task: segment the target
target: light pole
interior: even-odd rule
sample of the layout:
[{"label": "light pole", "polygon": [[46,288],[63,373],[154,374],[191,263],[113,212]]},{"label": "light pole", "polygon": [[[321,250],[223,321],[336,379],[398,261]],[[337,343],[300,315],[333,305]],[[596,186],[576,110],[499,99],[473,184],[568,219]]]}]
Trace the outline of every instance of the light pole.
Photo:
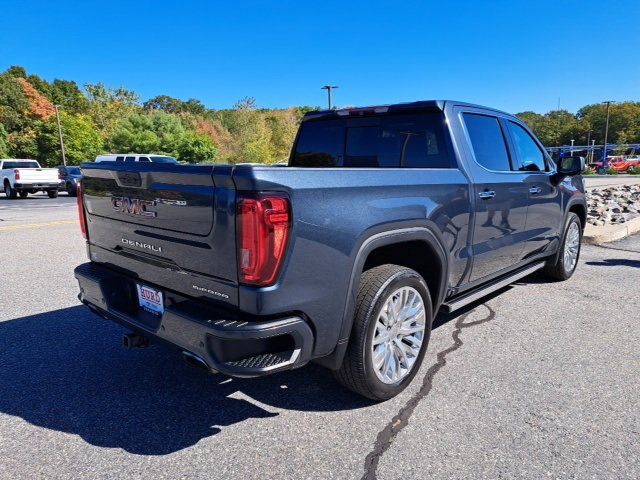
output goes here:
[{"label": "light pole", "polygon": [[323,89],[327,90],[328,98],[328,109],[331,110],[332,108],[332,90],[340,87],[333,85],[326,85],[320,88]]},{"label": "light pole", "polygon": [[63,165],[65,166],[67,165],[66,158],[65,150],[63,140],[61,126],[59,111],[59,105],[54,105],[55,109],[58,129],[59,139],[62,153]]},{"label": "light pole", "polygon": [[605,170],[608,166],[607,161],[607,149],[608,131],[609,127],[610,109],[611,104],[615,102],[611,101],[604,101],[603,104],[606,104],[606,119],[604,139],[604,144],[603,163],[603,167]]},{"label": "light pole", "polygon": [[575,140],[573,139],[571,139],[571,148],[570,153],[571,151],[571,156],[573,156],[573,149]]}]

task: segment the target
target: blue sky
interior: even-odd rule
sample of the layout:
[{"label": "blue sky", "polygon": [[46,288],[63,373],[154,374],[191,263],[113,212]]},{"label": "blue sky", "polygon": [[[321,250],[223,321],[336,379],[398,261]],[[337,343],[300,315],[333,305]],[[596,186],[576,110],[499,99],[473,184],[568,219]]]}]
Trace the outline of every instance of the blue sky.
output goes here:
[{"label": "blue sky", "polygon": [[365,105],[436,98],[452,98],[497,107],[513,113],[525,110],[545,112],[558,106],[573,111],[586,104],[607,100],[640,100],[640,1],[443,1],[252,1],[83,1],[0,1],[0,71],[15,63],[49,80],[56,78],[76,80],[79,84],[100,82],[113,86],[124,86],[138,92],[143,100],[163,93],[183,99],[198,98],[211,108],[227,108],[245,96],[255,97],[259,106],[326,105],[326,93],[319,88],[328,82],[340,86],[334,98],[337,105]]}]

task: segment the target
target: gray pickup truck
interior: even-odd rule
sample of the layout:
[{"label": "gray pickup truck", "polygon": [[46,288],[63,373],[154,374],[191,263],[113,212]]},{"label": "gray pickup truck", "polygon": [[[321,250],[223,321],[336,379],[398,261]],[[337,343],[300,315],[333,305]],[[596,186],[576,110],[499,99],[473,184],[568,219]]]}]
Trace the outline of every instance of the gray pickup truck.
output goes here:
[{"label": "gray pickup truck", "polygon": [[78,198],[79,214],[90,261],[76,268],[81,301],[97,314],[121,324],[131,331],[123,337],[126,347],[142,347],[156,340],[179,348],[188,362],[232,376],[253,377],[302,366],[311,361],[333,370],[338,381],[359,394],[380,401],[400,393],[418,372],[427,347],[433,320],[438,311],[452,312],[539,269],[551,280],[568,280],[576,268],[586,213],[581,157],[568,157],[555,164],[533,133],[517,118],[501,111],[454,101],[422,101],[404,104],[312,112],[304,116],[287,166],[85,163]]}]

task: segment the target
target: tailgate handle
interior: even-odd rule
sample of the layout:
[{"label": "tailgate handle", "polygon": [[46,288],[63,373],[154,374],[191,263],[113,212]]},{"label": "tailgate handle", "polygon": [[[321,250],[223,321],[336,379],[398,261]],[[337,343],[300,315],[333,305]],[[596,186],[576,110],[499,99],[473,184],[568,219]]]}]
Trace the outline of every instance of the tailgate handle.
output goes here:
[{"label": "tailgate handle", "polygon": [[137,172],[122,172],[117,172],[118,182],[121,186],[132,187],[141,187],[142,183],[140,174]]}]

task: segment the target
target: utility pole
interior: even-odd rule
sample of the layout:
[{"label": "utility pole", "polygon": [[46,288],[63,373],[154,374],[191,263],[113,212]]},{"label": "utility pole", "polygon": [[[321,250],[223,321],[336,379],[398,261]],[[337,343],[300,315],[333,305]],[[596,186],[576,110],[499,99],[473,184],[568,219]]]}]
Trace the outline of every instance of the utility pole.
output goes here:
[{"label": "utility pole", "polygon": [[66,158],[65,150],[63,140],[61,127],[59,111],[59,105],[54,105],[55,109],[57,122],[59,137],[60,144],[62,153],[63,165],[65,166],[67,165]]},{"label": "utility pole", "polygon": [[327,90],[328,98],[328,109],[331,110],[332,108],[332,90],[340,87],[333,85],[326,85],[320,88],[323,89]]},{"label": "utility pole", "polygon": [[603,167],[605,170],[608,166],[607,159],[607,149],[608,131],[609,127],[610,109],[611,104],[616,102],[610,101],[604,101],[603,104],[606,104],[606,119],[604,139],[604,144],[603,163]]},{"label": "utility pole", "polygon": [[575,140],[573,139],[571,139],[571,149],[570,151],[572,157],[574,152],[574,150],[573,149]]}]

